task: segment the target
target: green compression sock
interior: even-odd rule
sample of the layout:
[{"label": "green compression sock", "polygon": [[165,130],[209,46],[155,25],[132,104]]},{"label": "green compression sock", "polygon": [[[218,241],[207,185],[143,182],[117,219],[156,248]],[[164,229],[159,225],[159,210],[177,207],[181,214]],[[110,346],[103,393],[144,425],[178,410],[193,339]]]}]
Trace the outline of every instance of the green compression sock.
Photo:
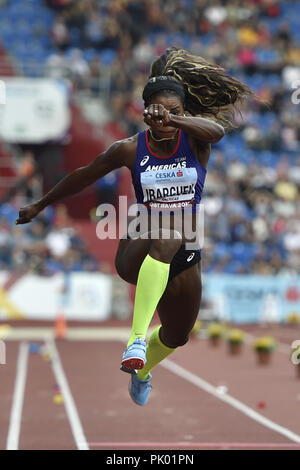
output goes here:
[{"label": "green compression sock", "polygon": [[146,334],[158,303],[164,292],[167,285],[170,267],[170,264],[164,263],[153,258],[149,255],[147,255],[142,264],[138,276],[135,299],[134,305],[133,320],[131,334],[127,347],[133,343],[138,338],[146,338]]},{"label": "green compression sock", "polygon": [[142,380],[146,380],[148,376],[151,369],[176,350],[178,348],[170,348],[163,344],[159,336],[159,331],[161,326],[160,324],[153,332],[149,339],[146,351],[146,357],[147,361],[143,369],[139,370],[137,373],[137,377]]}]

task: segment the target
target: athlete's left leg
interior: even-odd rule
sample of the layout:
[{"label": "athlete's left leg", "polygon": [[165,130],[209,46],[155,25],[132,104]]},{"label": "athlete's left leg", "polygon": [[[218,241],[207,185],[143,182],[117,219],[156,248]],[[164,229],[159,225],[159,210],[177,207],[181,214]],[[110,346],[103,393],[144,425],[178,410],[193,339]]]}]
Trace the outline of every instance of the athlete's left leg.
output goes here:
[{"label": "athlete's left leg", "polygon": [[182,346],[188,342],[190,333],[195,323],[200,307],[202,289],[200,269],[200,263],[178,274],[168,285],[158,305],[158,313],[161,321],[161,325],[155,329],[149,339],[146,354],[147,361],[143,369],[137,371],[137,377],[141,380],[146,380],[149,376],[150,371],[160,362],[176,350],[177,347]]}]

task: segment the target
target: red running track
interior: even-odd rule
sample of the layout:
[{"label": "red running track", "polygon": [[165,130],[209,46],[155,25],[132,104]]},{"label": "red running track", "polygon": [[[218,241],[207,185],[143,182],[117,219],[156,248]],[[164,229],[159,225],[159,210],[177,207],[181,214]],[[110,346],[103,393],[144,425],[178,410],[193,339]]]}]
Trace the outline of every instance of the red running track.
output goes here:
[{"label": "red running track", "polygon": [[[153,387],[148,405],[144,407],[137,406],[129,399],[128,386],[130,376],[118,370],[124,344],[119,341],[80,341],[60,340],[56,344],[70,396],[65,396],[65,403],[55,404],[52,399],[56,392],[57,377],[52,367],[56,359],[47,362],[40,354],[29,353],[23,404],[20,415],[19,449],[75,449],[82,445],[94,449],[300,449],[299,384],[288,355],[281,352],[274,353],[273,362],[270,367],[260,367],[256,365],[254,354],[250,346],[245,345],[243,353],[240,357],[232,357],[227,352],[225,343],[218,348],[212,348],[207,340],[193,339],[184,347],[177,350],[163,366],[158,366],[153,373]],[[7,341],[7,364],[0,367],[0,449],[6,449],[8,432],[10,427],[20,341]],[[234,397],[238,402],[254,411],[291,435],[293,439],[251,418],[231,404],[221,400],[225,395]],[[211,394],[199,387],[198,380],[216,387],[227,387],[228,393]],[[173,366],[180,371],[186,371],[197,384],[171,370]],[[264,403],[264,408],[258,408],[258,402]]]}]

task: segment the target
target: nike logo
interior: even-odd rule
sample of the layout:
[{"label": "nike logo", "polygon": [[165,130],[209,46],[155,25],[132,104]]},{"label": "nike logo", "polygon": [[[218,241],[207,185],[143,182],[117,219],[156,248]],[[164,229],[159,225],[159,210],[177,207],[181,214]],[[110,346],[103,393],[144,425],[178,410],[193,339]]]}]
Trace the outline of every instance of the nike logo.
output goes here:
[{"label": "nike logo", "polygon": [[187,257],[187,262],[189,262],[194,258],[195,254],[196,253],[191,253],[193,254],[189,255],[188,259]]}]

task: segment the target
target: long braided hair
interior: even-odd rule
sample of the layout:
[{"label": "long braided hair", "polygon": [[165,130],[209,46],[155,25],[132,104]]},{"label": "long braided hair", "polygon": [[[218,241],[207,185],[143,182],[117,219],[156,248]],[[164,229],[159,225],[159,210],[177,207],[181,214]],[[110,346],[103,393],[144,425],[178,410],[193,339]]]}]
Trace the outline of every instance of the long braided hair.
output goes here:
[{"label": "long braided hair", "polygon": [[202,57],[194,55],[183,49],[179,49],[172,47],[167,49],[164,53],[152,63],[151,68],[150,77],[155,77],[163,75],[172,76],[178,80],[185,88],[185,110],[193,116],[200,115],[216,121],[228,129],[236,127],[235,119],[236,111],[240,111],[236,105],[240,104],[248,97],[258,98],[247,85],[228,75],[222,67],[208,62]]}]

